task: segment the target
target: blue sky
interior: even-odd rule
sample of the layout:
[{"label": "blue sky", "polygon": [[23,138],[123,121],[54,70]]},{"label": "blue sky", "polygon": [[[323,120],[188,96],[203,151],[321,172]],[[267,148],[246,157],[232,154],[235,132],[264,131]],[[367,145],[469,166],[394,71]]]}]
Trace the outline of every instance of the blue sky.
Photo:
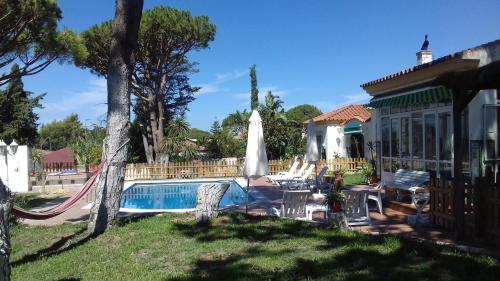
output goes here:
[{"label": "blue sky", "polygon": [[[420,47],[425,33],[429,34],[430,46],[435,58],[500,38],[500,0],[485,1],[438,0],[426,1],[397,1],[265,0],[237,1],[179,0],[173,1],[145,0],[145,10],[161,4],[191,11],[192,15],[207,15],[217,27],[216,37],[208,49],[189,55],[194,60],[199,62],[199,73],[192,75],[192,83],[203,88],[189,107],[188,120],[192,126],[207,130],[215,119],[220,121],[229,113],[249,107],[249,85],[248,68],[253,64],[257,64],[257,75],[261,99],[269,89],[283,99],[285,109],[305,103],[315,105],[325,112],[349,103],[366,102],[369,98],[358,85],[414,65],[416,61],[415,53]],[[82,121],[88,125],[104,119],[106,110],[106,82],[85,70],[69,65],[54,64],[38,75],[24,78],[25,88],[35,93],[48,93],[43,101],[44,109],[38,111],[41,124],[63,118],[73,112],[78,113]],[[59,4],[63,12],[63,19],[59,24],[80,32],[93,25],[112,18],[114,14],[114,1],[90,0],[84,1],[60,0]]]}]

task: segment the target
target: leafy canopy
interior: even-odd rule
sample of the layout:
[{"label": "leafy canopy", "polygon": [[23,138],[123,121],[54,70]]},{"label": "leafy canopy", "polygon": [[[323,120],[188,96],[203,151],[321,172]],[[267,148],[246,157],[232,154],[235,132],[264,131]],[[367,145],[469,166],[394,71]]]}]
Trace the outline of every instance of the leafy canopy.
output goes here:
[{"label": "leafy canopy", "polygon": [[40,140],[39,144],[40,148],[56,150],[64,148],[68,146],[73,143],[77,142],[84,134],[84,130],[81,123],[78,118],[78,114],[72,114],[62,120],[57,121],[57,120],[47,124],[42,125],[40,131]]},{"label": "leafy canopy", "polygon": [[[68,29],[57,31],[57,22],[61,19],[62,14],[55,0],[0,0],[0,86],[7,84],[11,79],[27,75],[32,75],[41,71],[54,61],[65,62],[72,60],[78,61],[86,59],[87,53],[80,38],[72,31]],[[5,73],[5,68],[15,63],[20,65],[15,72]]]},{"label": "leafy canopy", "polygon": [[[33,110],[37,108],[42,108],[40,101],[45,94],[32,97],[32,93],[24,90],[24,85],[20,77],[16,77],[11,79],[5,91],[0,91],[0,139],[2,139],[9,143],[14,139],[20,144],[25,144],[31,146],[35,144],[38,137],[37,126],[38,115]],[[12,72],[15,72],[19,70],[18,64],[14,64],[12,68]]]}]

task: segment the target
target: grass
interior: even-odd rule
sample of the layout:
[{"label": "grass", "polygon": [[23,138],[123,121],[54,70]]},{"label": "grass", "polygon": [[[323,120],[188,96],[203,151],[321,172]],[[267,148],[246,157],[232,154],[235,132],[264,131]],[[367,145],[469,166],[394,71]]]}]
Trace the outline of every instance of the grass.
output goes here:
[{"label": "grass", "polygon": [[351,185],[366,184],[366,180],[364,176],[360,173],[356,173],[348,174],[347,173],[343,175],[343,179],[344,185]]},{"label": "grass", "polygon": [[140,219],[113,227],[96,239],[87,236],[84,224],[70,224],[52,227],[38,227],[16,226],[12,232],[12,252],[11,259],[13,280],[232,280],[456,280],[496,280],[500,274],[500,267],[497,259],[481,256],[477,257],[460,254],[448,248],[407,242],[391,236],[373,236],[351,231],[340,231],[318,228],[303,222],[274,218],[246,216],[242,214],[231,213],[215,219],[210,227],[196,227],[193,215],[165,215]]},{"label": "grass", "polygon": [[40,206],[57,198],[63,195],[64,194],[44,194],[36,192],[30,192],[28,193],[22,193],[16,194],[15,199],[15,204],[20,207],[25,209],[29,209],[34,208]]}]

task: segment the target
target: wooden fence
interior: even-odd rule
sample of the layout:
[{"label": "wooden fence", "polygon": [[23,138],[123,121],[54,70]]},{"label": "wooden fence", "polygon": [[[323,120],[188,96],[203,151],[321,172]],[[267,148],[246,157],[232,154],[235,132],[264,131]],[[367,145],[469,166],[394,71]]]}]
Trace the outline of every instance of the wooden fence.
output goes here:
[{"label": "wooden fence", "polygon": [[[186,178],[202,178],[225,177],[231,177],[242,176],[243,160],[226,161],[221,160],[219,161],[208,161],[180,162],[164,164],[148,164],[144,163],[134,164],[128,164],[126,168],[125,175],[125,180],[148,179],[163,179]],[[358,170],[367,160],[363,158],[339,158],[334,160],[320,161],[318,167],[325,165],[329,165],[329,170],[337,170],[341,168],[347,171],[353,172]],[[269,174],[276,174],[283,171],[288,171],[293,161],[291,160],[269,160]]]},{"label": "wooden fence", "polygon": [[[480,238],[497,246],[500,246],[500,176],[495,183],[494,180],[483,178],[478,178],[473,185],[470,179],[466,179],[464,183],[465,187],[464,203],[465,237],[477,239]],[[456,212],[454,205],[454,185],[452,180],[441,178],[431,177],[429,189],[430,191],[430,204],[431,224],[451,231],[455,230]]]},{"label": "wooden fence", "polygon": [[56,172],[61,172],[65,170],[71,170],[75,169],[75,164],[72,162],[62,162],[58,163],[43,163],[43,169],[44,171],[49,173]]}]

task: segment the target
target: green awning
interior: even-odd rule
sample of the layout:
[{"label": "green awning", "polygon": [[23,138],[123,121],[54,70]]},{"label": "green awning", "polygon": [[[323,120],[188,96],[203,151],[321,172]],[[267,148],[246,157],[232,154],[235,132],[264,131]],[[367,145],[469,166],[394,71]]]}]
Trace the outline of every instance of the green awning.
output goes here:
[{"label": "green awning", "polygon": [[370,102],[369,106],[375,108],[387,107],[394,106],[409,106],[417,104],[425,104],[443,102],[452,102],[452,91],[444,87],[438,87],[434,88],[411,93],[410,94],[393,97],[374,97]]},{"label": "green awning", "polygon": [[356,122],[353,123],[349,124],[348,124],[344,127],[343,132],[344,130],[344,135],[353,134],[362,133],[362,128],[360,123]]}]

